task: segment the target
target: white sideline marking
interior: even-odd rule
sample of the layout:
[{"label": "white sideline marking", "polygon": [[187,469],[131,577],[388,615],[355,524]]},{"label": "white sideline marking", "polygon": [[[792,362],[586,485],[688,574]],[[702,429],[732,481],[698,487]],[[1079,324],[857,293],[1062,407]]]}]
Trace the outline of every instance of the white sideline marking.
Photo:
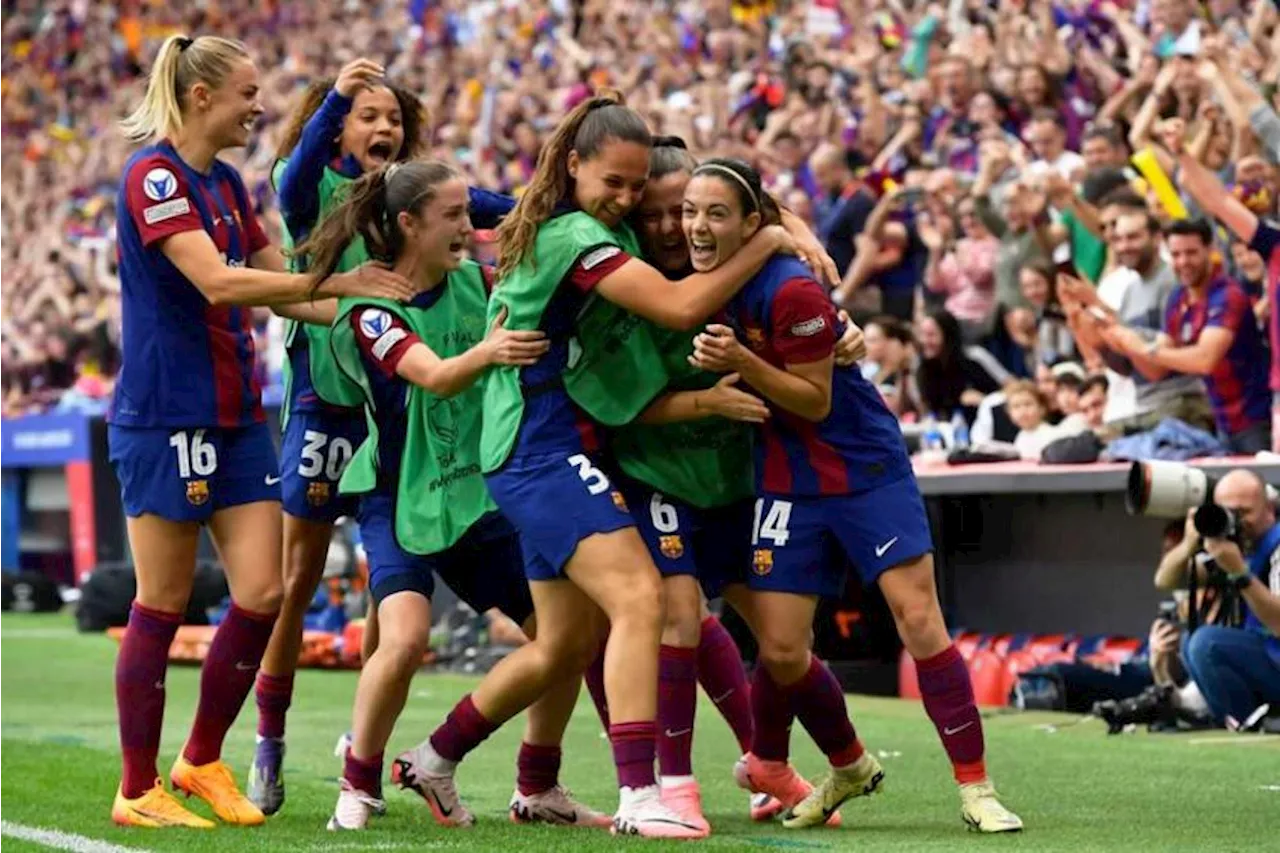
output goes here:
[{"label": "white sideline marking", "polygon": [[1216,737],[1204,737],[1190,738],[1187,742],[1191,745],[1233,745],[1258,746],[1272,743],[1276,740],[1274,736],[1262,734],[1251,734],[1247,735],[1233,734],[1226,734]]},{"label": "white sideline marking", "polygon": [[34,827],[8,821],[0,821],[0,835],[8,836],[32,842],[50,848],[77,853],[147,853],[140,848],[127,847],[76,834]]}]

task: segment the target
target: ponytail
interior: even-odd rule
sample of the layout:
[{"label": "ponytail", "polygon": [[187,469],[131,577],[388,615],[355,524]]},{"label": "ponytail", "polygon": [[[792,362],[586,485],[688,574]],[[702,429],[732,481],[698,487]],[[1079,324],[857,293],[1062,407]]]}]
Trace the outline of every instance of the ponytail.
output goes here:
[{"label": "ponytail", "polygon": [[220,37],[202,36],[193,39],[183,35],[171,35],[163,42],[152,65],[145,94],[142,101],[128,117],[121,121],[122,132],[131,142],[140,143],[154,138],[174,136],[182,128],[184,103],[188,90],[198,81],[215,88],[221,85],[237,60],[250,58],[248,52],[241,42]]},{"label": "ponytail", "polygon": [[514,208],[504,219],[497,230],[500,261],[498,272],[499,279],[511,273],[531,253],[539,226],[550,218],[557,205],[571,197],[573,181],[568,172],[568,154],[576,150],[581,159],[593,158],[609,139],[634,142],[649,147],[653,141],[647,126],[639,114],[625,106],[622,95],[617,90],[605,89],[581,103],[566,115],[542,149],[531,181]]},{"label": "ponytail", "polygon": [[375,260],[393,264],[404,250],[404,236],[397,218],[402,211],[417,215],[434,199],[436,186],[461,176],[455,168],[441,161],[419,160],[403,164],[391,164],[369,173],[348,185],[339,206],[327,214],[311,232],[305,241],[294,249],[291,256],[313,275],[317,288],[321,281],[335,273],[348,246],[356,237],[362,237],[369,256]]}]

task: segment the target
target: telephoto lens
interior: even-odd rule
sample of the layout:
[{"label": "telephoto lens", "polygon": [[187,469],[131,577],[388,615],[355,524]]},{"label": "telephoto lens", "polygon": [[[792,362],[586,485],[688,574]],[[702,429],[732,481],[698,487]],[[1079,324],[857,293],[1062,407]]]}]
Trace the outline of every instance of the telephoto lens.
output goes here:
[{"label": "telephoto lens", "polygon": [[1238,520],[1232,511],[1216,504],[1204,504],[1196,510],[1193,519],[1194,526],[1201,536],[1208,538],[1233,538],[1238,530]]}]

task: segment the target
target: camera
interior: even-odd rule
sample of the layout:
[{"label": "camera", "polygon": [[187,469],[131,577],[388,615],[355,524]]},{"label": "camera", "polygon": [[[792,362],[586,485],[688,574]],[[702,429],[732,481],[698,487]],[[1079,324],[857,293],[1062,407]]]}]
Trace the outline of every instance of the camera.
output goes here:
[{"label": "camera", "polygon": [[1175,519],[1185,517],[1188,510],[1199,507],[1212,506],[1212,493],[1217,481],[1202,470],[1179,462],[1151,460],[1134,462],[1129,471],[1126,492],[1126,511],[1131,515]]},{"label": "camera", "polygon": [[1196,511],[1193,517],[1193,524],[1202,537],[1223,539],[1238,540],[1241,530],[1238,516],[1233,510],[1211,503],[1200,506]]}]

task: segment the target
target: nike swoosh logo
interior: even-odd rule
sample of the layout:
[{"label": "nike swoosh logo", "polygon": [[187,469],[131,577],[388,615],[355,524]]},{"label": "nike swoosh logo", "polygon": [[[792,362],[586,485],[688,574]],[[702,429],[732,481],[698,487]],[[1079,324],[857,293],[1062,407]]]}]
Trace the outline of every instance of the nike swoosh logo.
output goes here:
[{"label": "nike swoosh logo", "polygon": [[450,817],[452,813],[452,809],[446,809],[440,799],[437,793],[433,790],[429,792],[437,807],[442,816],[446,817]]},{"label": "nike swoosh logo", "polygon": [[561,812],[547,807],[546,812],[556,818],[565,823],[572,824],[577,822],[577,817],[576,812]]},{"label": "nike swoosh logo", "polygon": [[277,484],[281,481],[281,477],[279,476],[266,475],[264,481],[266,486],[272,486]]},{"label": "nike swoosh logo", "polygon": [[875,547],[875,553],[877,557],[881,557],[898,541],[899,537],[896,536],[881,545]]},{"label": "nike swoosh logo", "polygon": [[944,727],[943,734],[946,736],[951,736],[959,733],[960,732],[973,725],[973,720],[954,728]]},{"label": "nike swoosh logo", "polygon": [[154,684],[154,688],[158,690],[165,690],[165,681],[158,681]]},{"label": "nike swoosh logo", "polygon": [[690,728],[687,728],[675,731],[668,729],[665,730],[665,736],[669,738],[676,738],[691,733],[692,729]]},{"label": "nike swoosh logo", "polygon": [[729,697],[735,692],[736,688],[731,688],[720,696],[712,699],[713,704],[719,704]]},{"label": "nike swoosh logo", "polygon": [[235,665],[236,670],[245,672],[256,671],[258,668],[257,664],[240,662],[236,662]]}]

